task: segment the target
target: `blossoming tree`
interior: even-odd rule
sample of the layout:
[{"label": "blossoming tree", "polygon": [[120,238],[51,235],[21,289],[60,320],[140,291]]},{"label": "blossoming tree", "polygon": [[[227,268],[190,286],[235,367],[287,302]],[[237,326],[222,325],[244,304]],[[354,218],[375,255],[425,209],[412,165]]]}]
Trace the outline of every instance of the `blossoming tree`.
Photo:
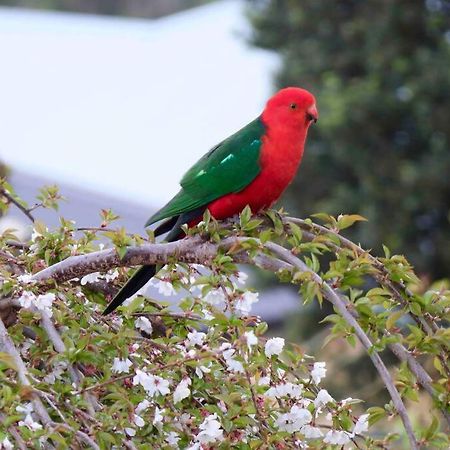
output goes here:
[{"label": "blossoming tree", "polygon": [[[448,364],[449,333],[447,328],[450,294],[444,283],[425,291],[405,258],[385,251],[384,257],[377,257],[341,236],[341,231],[362,218],[358,216],[318,217],[324,225],[272,211],[261,217],[252,217],[249,210],[227,223],[218,223],[205,213],[204,220],[181,241],[168,244],[154,242],[152,236],[131,235],[110,225],[115,216],[105,210],[99,228],[80,228],[65,218],[54,231],[34,220],[32,209],[17,197],[7,182],[2,182],[0,193],[4,210],[12,204],[20,208],[32,222],[33,234],[28,242],[19,242],[11,230],[0,236],[1,280],[0,319],[0,448],[129,448],[207,449],[218,448],[388,448],[399,443],[410,448],[447,448],[449,419]],[[357,339],[367,351],[392,400],[388,404],[364,410],[359,400],[333,398],[321,384],[327,372],[326,363],[306,355],[300,346],[278,337],[266,338],[267,324],[252,314],[252,306],[259,298],[236,264],[250,264],[277,274],[281,282],[297,284],[302,302],[331,302],[335,312],[326,318],[331,323],[330,338],[344,338],[353,346]],[[163,267],[151,283],[158,288],[160,299],[147,298],[145,290],[133,297],[109,318],[100,313],[127,275],[128,266],[158,263]],[[432,404],[429,424],[412,423],[405,401],[427,394]],[[402,421],[404,432],[374,434],[370,425],[385,419]],[[43,189],[41,207],[55,207],[59,196],[55,188]],[[399,361],[396,371],[388,370],[380,353],[388,347]],[[176,308],[162,300],[174,293],[183,294]]]}]

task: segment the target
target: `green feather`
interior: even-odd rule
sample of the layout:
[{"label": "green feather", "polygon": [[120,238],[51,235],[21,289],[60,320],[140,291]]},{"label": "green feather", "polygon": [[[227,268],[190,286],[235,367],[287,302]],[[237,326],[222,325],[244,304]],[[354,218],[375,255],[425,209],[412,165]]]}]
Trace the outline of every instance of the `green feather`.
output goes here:
[{"label": "green feather", "polygon": [[147,221],[146,226],[163,219],[184,213],[208,204],[214,200],[232,192],[238,192],[251,183],[260,171],[259,161],[262,139],[266,128],[259,117],[243,128],[214,147],[195,164],[183,177],[180,183],[182,188],[165,206],[158,211]]}]

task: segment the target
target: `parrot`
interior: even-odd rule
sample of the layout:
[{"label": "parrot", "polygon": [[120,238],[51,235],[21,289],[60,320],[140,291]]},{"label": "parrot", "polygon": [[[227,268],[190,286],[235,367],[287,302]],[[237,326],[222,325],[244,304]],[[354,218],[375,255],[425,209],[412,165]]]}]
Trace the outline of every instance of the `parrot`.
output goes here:
[{"label": "parrot", "polygon": [[[318,113],[315,97],[308,91],[299,87],[286,87],[274,94],[267,102],[260,116],[215,146],[187,171],[180,181],[181,189],[168,203],[152,215],[144,226],[147,227],[157,222],[163,221],[154,231],[155,237],[167,233],[165,241],[172,242],[185,237],[181,227],[186,223],[190,227],[200,223],[207,208],[216,221],[236,216],[248,205],[254,214],[272,207],[294,178],[303,156],[305,143],[309,127],[318,120]],[[109,314],[145,285],[157,272],[157,265],[145,265],[140,267],[119,291],[104,310],[103,315]]]}]

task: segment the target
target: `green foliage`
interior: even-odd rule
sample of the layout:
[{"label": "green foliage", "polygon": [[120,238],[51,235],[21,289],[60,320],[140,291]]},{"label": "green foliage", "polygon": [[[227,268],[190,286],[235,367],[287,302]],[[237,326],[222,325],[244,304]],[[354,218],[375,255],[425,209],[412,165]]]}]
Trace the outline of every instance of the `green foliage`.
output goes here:
[{"label": "green foliage", "polygon": [[[5,331],[0,322],[0,440],[5,445],[17,431],[30,449],[51,441],[57,448],[73,448],[74,440],[80,443],[92,439],[102,450],[121,446],[125,440],[137,448],[225,448],[295,448],[306,443],[313,448],[339,448],[346,443],[373,449],[408,445],[398,424],[398,412],[391,403],[376,405],[365,413],[357,399],[334,400],[320,384],[326,373],[325,362],[315,362],[300,345],[277,338],[267,339],[268,325],[250,313],[259,295],[245,285],[245,278],[234,263],[244,251],[250,259],[264,256],[274,263],[284,258],[284,265],[275,271],[281,280],[298,288],[304,303],[324,303],[331,299],[324,285],[334,290],[372,343],[369,354],[381,353],[399,343],[416,363],[429,373],[429,421],[415,420],[414,431],[422,446],[430,448],[447,448],[449,444],[441,414],[449,409],[450,399],[448,390],[450,333],[448,329],[450,293],[447,283],[438,283],[425,290],[405,258],[385,250],[385,258],[377,258],[341,236],[340,232],[362,217],[318,215],[325,225],[289,217],[280,211],[268,211],[265,216],[254,217],[247,207],[237,220],[219,223],[206,212],[197,227],[189,230],[190,238],[217,245],[217,254],[202,265],[169,261],[151,283],[158,289],[158,300],[139,295],[112,316],[105,318],[100,312],[127,275],[125,269],[106,266],[94,255],[98,265],[87,264],[83,277],[60,282],[36,283],[33,274],[71,256],[88,255],[104,246],[117,248],[123,257],[129,246],[148,242],[146,238],[127,235],[124,230],[102,227],[76,230],[72,221],[62,219],[59,227],[53,230],[36,221],[31,241],[18,244],[12,233],[0,237],[1,277],[0,319],[10,327]],[[412,404],[424,401],[425,394],[415,369],[402,361],[395,370],[394,380],[401,397]],[[357,347],[355,329],[338,310],[324,318],[330,332],[324,343],[340,338]],[[19,382],[21,369],[16,356],[5,343],[8,335],[25,364],[31,386]],[[52,422],[46,425],[35,406],[30,407],[32,398],[41,400]],[[110,210],[100,213],[104,226],[117,218]],[[221,248],[222,241],[235,237],[240,239],[229,248]],[[175,295],[178,309],[161,298]],[[4,306],[6,301],[14,301],[14,312]],[[374,427],[384,426],[367,432],[367,418]],[[41,207],[54,208],[53,202],[42,202]],[[299,265],[285,266],[294,259]]]},{"label": "green foliage", "polygon": [[346,211],[355,211],[369,219],[368,225],[356,227],[349,235],[356,241],[380,250],[383,243],[397,251],[407,254],[419,271],[436,278],[449,276],[450,262],[450,127],[450,78],[447,73],[450,62],[450,5],[448,1],[401,0],[392,2],[341,0],[332,3],[324,0],[249,0],[249,14],[255,29],[253,40],[255,45],[277,51],[282,57],[282,66],[276,81],[277,86],[300,85],[310,89],[317,97],[320,118],[318,124],[310,130],[309,143],[299,175],[290,189],[290,203],[302,216],[320,210],[336,215]]}]

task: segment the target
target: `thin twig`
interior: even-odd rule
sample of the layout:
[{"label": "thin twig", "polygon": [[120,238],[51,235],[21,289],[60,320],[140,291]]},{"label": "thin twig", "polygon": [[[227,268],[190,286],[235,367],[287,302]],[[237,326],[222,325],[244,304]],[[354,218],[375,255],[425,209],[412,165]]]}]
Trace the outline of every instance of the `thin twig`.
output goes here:
[{"label": "thin twig", "polygon": [[138,450],[137,448],[131,440],[124,440],[123,443],[124,447],[125,447],[130,450]]},{"label": "thin twig", "polygon": [[132,316],[140,317],[144,316],[145,317],[166,317],[175,319],[186,320],[192,320],[199,321],[204,320],[202,317],[196,314],[189,311],[188,312],[182,313],[156,313],[142,312],[138,312],[132,313]]},{"label": "thin twig", "polygon": [[[59,353],[66,353],[66,347],[48,314],[44,311],[40,311],[41,316],[41,320],[42,326],[46,332],[55,349]],[[78,389],[81,382],[81,377],[79,372],[73,365],[69,364],[68,368],[69,374],[73,382]],[[88,410],[88,411],[91,416],[95,416],[96,403],[93,397],[87,392],[84,396]]]},{"label": "thin twig", "polygon": [[28,247],[30,246],[26,243],[17,241],[9,240],[7,242],[6,240],[6,245],[10,247],[16,248],[22,250],[30,248]]},{"label": "thin twig", "polygon": [[0,190],[0,195],[3,195],[6,199],[7,197],[8,201],[12,203],[33,223],[35,222],[33,215],[29,212],[30,211],[26,208],[19,202],[8,192],[4,188]]},{"label": "thin twig", "polygon": [[85,433],[74,429],[68,425],[63,423],[59,423],[53,422],[50,424],[53,428],[58,429],[58,428],[69,432],[74,434],[81,442],[83,442],[95,450],[100,450],[100,447],[96,444],[94,440]]}]

